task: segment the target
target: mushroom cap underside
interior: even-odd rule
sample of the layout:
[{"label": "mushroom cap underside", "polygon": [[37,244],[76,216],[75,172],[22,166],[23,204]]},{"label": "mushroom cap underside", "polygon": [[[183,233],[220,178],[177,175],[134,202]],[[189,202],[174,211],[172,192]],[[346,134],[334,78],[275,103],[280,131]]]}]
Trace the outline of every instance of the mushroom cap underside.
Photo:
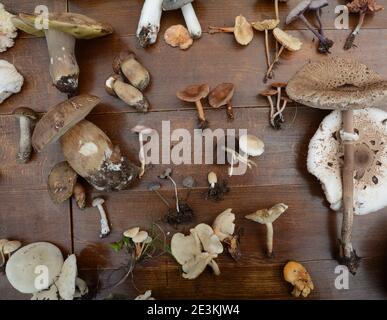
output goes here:
[{"label": "mushroom cap underside", "polygon": [[277,27],[273,30],[273,34],[277,41],[284,47],[288,50],[292,52],[299,51],[301,48],[303,43],[297,38]]},{"label": "mushroom cap underside", "polygon": [[318,62],[312,62],[303,67],[289,82],[286,89],[288,95],[292,100],[304,105],[321,109],[338,109],[343,110],[369,108],[381,105],[387,101],[387,81],[385,81],[375,72],[370,69],[365,65],[353,59],[337,57],[331,57]]},{"label": "mushroom cap underside", "polygon": [[[387,150],[386,146],[387,142],[387,112],[379,109],[369,108],[371,109],[354,110],[354,122],[359,138],[355,143],[355,156],[354,203],[355,213],[359,215],[371,213],[379,210],[387,206]],[[342,205],[342,173],[344,152],[340,137],[340,131],[342,128],[342,116],[340,111],[334,111],[324,119],[316,133],[310,142],[307,161],[308,171],[319,179],[321,183],[327,199],[330,204],[332,209],[337,211],[341,209]]]},{"label": "mushroom cap underside", "polygon": [[202,85],[195,85],[189,86],[183,90],[177,93],[177,97],[181,100],[187,102],[195,102],[204,98],[208,96],[210,90],[209,85],[205,84],[200,84]]},{"label": "mushroom cap underside", "polygon": [[164,0],[163,3],[163,10],[165,11],[169,11],[179,9],[188,4],[193,2],[195,0]]},{"label": "mushroom cap underside", "polygon": [[298,19],[304,12],[308,10],[310,5],[311,5],[312,0],[304,0],[300,2],[289,12],[285,23],[288,24],[289,24]]},{"label": "mushroom cap underside", "polygon": [[[108,35],[115,32],[110,24],[99,22],[82,14],[66,12],[60,13],[50,13],[48,20],[48,27],[71,35],[78,39],[92,39]],[[40,34],[39,30],[35,28],[35,21],[39,16],[35,14],[30,14],[20,13],[17,18],[22,23],[17,23],[17,27],[28,33],[32,33],[33,35]]]},{"label": "mushroom cap underside", "polygon": [[234,94],[235,88],[234,84],[230,83],[223,83],[219,85],[214,89],[213,89],[209,95],[209,104],[214,108],[218,108],[228,103],[232,98]]}]

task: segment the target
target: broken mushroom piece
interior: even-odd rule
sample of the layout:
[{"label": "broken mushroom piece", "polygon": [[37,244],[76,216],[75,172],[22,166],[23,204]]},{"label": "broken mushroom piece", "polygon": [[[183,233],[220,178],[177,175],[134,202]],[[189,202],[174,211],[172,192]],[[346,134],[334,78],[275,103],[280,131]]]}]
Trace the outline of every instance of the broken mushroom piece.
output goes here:
[{"label": "broken mushroom piece", "polygon": [[224,83],[220,84],[216,87],[209,93],[209,98],[208,96],[210,106],[213,108],[217,109],[225,105],[227,106],[227,111],[228,119],[230,120],[234,120],[234,115],[232,103],[232,98],[234,94],[235,88],[234,84],[230,83]]},{"label": "broken mushroom piece", "polygon": [[267,237],[266,241],[267,249],[267,255],[270,259],[273,254],[273,224],[288,208],[288,206],[282,203],[276,205],[269,209],[265,209],[256,211],[256,212],[249,215],[245,216],[246,219],[254,221],[265,225],[267,229]]},{"label": "broken mushroom piece", "polygon": [[276,82],[271,84],[272,88],[273,88],[278,91],[277,92],[277,97],[276,112],[273,116],[273,127],[277,129],[277,128],[280,129],[281,125],[281,123],[284,123],[284,118],[282,113],[284,110],[283,111],[281,107],[282,95],[282,90],[286,88],[287,83],[280,82]]},{"label": "broken mushroom piece", "polygon": [[206,83],[201,85],[194,85],[186,87],[184,90],[177,92],[177,97],[184,102],[188,102],[195,103],[198,114],[199,126],[200,129],[205,129],[208,125],[201,100],[207,97],[209,93],[210,89]]},{"label": "broken mushroom piece", "polygon": [[136,33],[140,45],[145,48],[153,44],[157,41],[157,37],[160,29],[160,22],[162,14],[162,6],[163,0],[144,0],[144,2],[141,13]]},{"label": "broken mushroom piece", "polygon": [[110,95],[118,97],[120,99],[128,105],[134,108],[139,111],[144,113],[148,112],[150,107],[149,103],[141,91],[136,88],[130,84],[125,83],[120,75],[112,75],[106,80],[105,84],[106,90]]},{"label": "broken mushroom piece", "polygon": [[0,2],[0,52],[4,52],[9,48],[13,47],[14,43],[14,38],[18,37],[17,36],[17,29],[14,25],[12,21],[12,19],[13,15],[8,12],[4,9],[4,5]]},{"label": "broken mushroom piece", "polygon": [[292,100],[310,107],[322,109],[340,110],[342,112],[343,128],[341,135],[344,152],[344,161],[342,173],[343,181],[343,220],[341,233],[340,262],[346,265],[354,275],[361,261],[352,246],[352,240],[354,197],[354,180],[356,164],[364,160],[358,158],[362,153],[356,154],[355,143],[359,137],[355,131],[354,120],[354,110],[382,105],[387,101],[387,83],[375,72],[356,60],[337,57],[333,57],[319,62],[312,62],[303,67],[289,82],[287,88],[287,93]]},{"label": "broken mushroom piece", "polygon": [[221,183],[218,182],[217,176],[215,172],[211,172],[208,174],[208,178],[209,188],[207,192],[206,198],[212,200],[216,201],[220,201],[223,200],[224,195],[228,193],[231,189],[227,186],[227,182],[225,180]]},{"label": "broken mushroom piece", "polygon": [[148,86],[150,82],[151,77],[149,72],[136,58],[135,54],[130,51],[122,51],[119,55],[114,58],[113,63],[113,69],[115,73],[120,75],[126,79],[129,83],[140,91],[144,91]]},{"label": "broken mushroom piece", "polygon": [[[113,28],[108,24],[99,22],[84,15],[75,13],[64,12],[62,13],[51,13],[48,18],[48,29],[44,30],[50,59],[50,75],[55,86],[62,92],[66,93],[70,96],[74,96],[78,90],[79,67],[76,60],[75,51],[75,43],[77,39],[92,39],[108,35],[113,33]],[[37,15],[20,13],[18,16],[24,23],[34,28],[36,19],[42,19]]]},{"label": "broken mushroom piece", "polygon": [[13,111],[13,115],[19,120],[20,133],[19,140],[19,150],[16,159],[18,163],[23,164],[27,163],[31,159],[32,149],[32,144],[31,140],[32,132],[35,126],[35,124],[38,118],[37,114],[31,109],[26,107],[19,107]]},{"label": "broken mushroom piece", "polygon": [[49,174],[47,184],[48,192],[52,201],[56,204],[60,204],[64,202],[70,198],[73,194],[74,188],[76,184],[78,175],[70,166],[66,161],[56,164]]},{"label": "broken mushroom piece", "polygon": [[109,235],[111,230],[110,231],[109,222],[106,213],[104,209],[103,204],[105,202],[104,199],[100,198],[94,198],[92,202],[92,206],[97,208],[99,210],[100,218],[100,238],[104,238],[108,236]]},{"label": "broken mushroom piece", "polygon": [[186,50],[192,46],[193,42],[193,40],[190,35],[188,31],[184,26],[180,25],[175,25],[170,27],[165,31],[164,38],[165,42],[169,45],[173,47],[178,47],[182,50]]},{"label": "broken mushroom piece", "polygon": [[138,296],[133,300],[154,300],[156,299],[152,297],[152,292],[151,290],[147,290],[144,294]]},{"label": "broken mushroom piece", "polygon": [[235,23],[234,27],[214,27],[210,26],[209,28],[209,32],[210,34],[219,33],[234,33],[235,40],[241,45],[245,46],[249,44],[253,40],[254,34],[253,28],[252,28],[251,24],[247,21],[245,17],[241,15],[240,15],[235,18]]},{"label": "broken mushroom piece", "polygon": [[163,0],[163,10],[168,11],[174,10],[181,9],[183,14],[186,25],[190,35],[193,39],[197,39],[201,37],[202,33],[202,29],[192,4],[195,0]]},{"label": "broken mushroom piece", "polygon": [[362,26],[363,26],[366,14],[373,14],[384,9],[383,5],[378,5],[375,0],[354,0],[346,4],[350,13],[354,13],[359,14],[359,19],[358,23],[356,27],[348,37],[346,41],[344,46],[344,50],[348,50],[354,46],[354,41],[356,37],[359,33]]},{"label": "broken mushroom piece", "polygon": [[81,183],[77,182],[74,186],[73,192],[73,196],[79,209],[84,210],[86,207],[86,192],[84,187]]},{"label": "broken mushroom piece", "polygon": [[284,267],[283,272],[284,279],[292,285],[295,286],[291,294],[295,297],[300,297],[302,294],[302,297],[308,297],[310,293],[314,290],[314,285],[310,275],[307,271],[304,266],[297,262],[293,261],[289,261]]},{"label": "broken mushroom piece", "polygon": [[8,260],[11,256],[11,254],[18,250],[21,246],[22,245],[20,241],[14,240],[10,241],[6,241],[3,245],[2,250],[3,254],[8,256]]},{"label": "broken mushroom piece", "polygon": [[20,92],[24,82],[24,78],[16,69],[14,65],[5,60],[0,60],[0,104],[2,103],[9,97],[13,94]]}]

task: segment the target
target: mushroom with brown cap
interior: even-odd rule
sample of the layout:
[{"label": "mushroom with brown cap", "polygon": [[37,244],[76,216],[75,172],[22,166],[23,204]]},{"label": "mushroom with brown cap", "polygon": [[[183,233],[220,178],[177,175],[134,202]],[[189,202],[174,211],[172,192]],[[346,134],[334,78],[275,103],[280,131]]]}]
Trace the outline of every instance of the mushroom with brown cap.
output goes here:
[{"label": "mushroom with brown cap", "polygon": [[70,198],[73,194],[74,188],[76,184],[78,175],[70,166],[66,161],[61,162],[54,166],[49,175],[47,183],[48,192],[52,201],[56,204],[60,204],[64,202]]},{"label": "mushroom with brown cap", "polygon": [[216,109],[221,107],[225,105],[227,106],[227,113],[229,120],[234,120],[234,115],[232,103],[232,98],[234,94],[235,88],[234,84],[230,83],[223,83],[221,84],[220,84],[211,91],[208,98],[210,106]]},{"label": "mushroom with brown cap", "polygon": [[203,107],[201,100],[207,97],[209,93],[210,89],[206,83],[201,85],[192,85],[185,88],[184,90],[177,92],[177,97],[184,102],[188,102],[195,103],[198,114],[199,128],[204,129],[209,125],[206,119]]},{"label": "mushroom with brown cap", "polygon": [[304,266],[297,262],[293,261],[289,261],[284,267],[283,272],[284,279],[288,282],[294,286],[294,288],[291,294],[295,297],[299,297],[301,295],[304,297],[308,297],[312,290],[314,290],[314,285],[311,277],[307,271]]},{"label": "mushroom with brown cap", "polygon": [[353,47],[355,38],[359,34],[360,30],[364,23],[365,17],[368,14],[373,14],[384,9],[383,5],[378,5],[375,0],[354,0],[346,4],[350,13],[355,13],[359,14],[359,19],[358,23],[356,27],[348,37],[345,43],[344,48],[346,51]]},{"label": "mushroom with brown cap", "polygon": [[353,213],[354,203],[354,178],[355,166],[358,161],[355,151],[355,143],[358,137],[354,129],[354,110],[382,105],[387,101],[387,83],[375,72],[356,60],[334,57],[318,62],[309,63],[298,72],[289,82],[286,90],[290,98],[297,102],[314,108],[338,110],[342,111],[343,129],[341,136],[344,150],[344,162],[342,174],[343,180],[343,220],[341,234],[340,261],[347,266],[352,273],[356,273],[360,260],[352,246]]},{"label": "mushroom with brown cap", "polygon": [[19,107],[13,111],[13,115],[19,120],[20,133],[19,140],[19,149],[18,153],[16,157],[17,162],[22,164],[26,163],[31,159],[32,149],[31,138],[33,129],[38,118],[37,114],[31,109],[26,107]]},{"label": "mushroom with brown cap", "polygon": [[[48,29],[44,30],[50,59],[50,73],[53,83],[60,91],[73,96],[77,93],[78,89],[79,67],[76,60],[75,51],[75,43],[77,39],[92,39],[108,35],[113,33],[113,28],[109,24],[97,22],[97,21],[84,15],[75,13],[64,12],[62,13],[51,13],[48,18]],[[35,20],[39,18],[39,15],[20,13],[16,18],[21,20],[31,28],[35,29]],[[23,31],[29,31],[24,28]]]},{"label": "mushroom with brown cap", "polygon": [[78,182],[74,185],[73,192],[73,197],[78,207],[78,208],[82,210],[86,208],[86,191],[84,187],[81,183],[77,181]]},{"label": "mushroom with brown cap", "polygon": [[160,22],[162,14],[162,6],[163,0],[144,0],[144,2],[141,13],[136,33],[139,43],[143,47],[147,47],[153,44],[157,41],[157,37],[160,29]]},{"label": "mushroom with brown cap", "polygon": [[251,24],[247,21],[245,17],[241,15],[240,15],[235,18],[235,23],[234,27],[214,27],[210,26],[209,28],[209,32],[210,34],[219,33],[233,33],[236,41],[241,45],[245,45],[244,46],[248,45],[252,41],[254,36],[254,32]]},{"label": "mushroom with brown cap", "polygon": [[184,26],[180,25],[175,25],[170,27],[165,31],[164,38],[165,42],[169,45],[173,47],[178,47],[182,50],[186,50],[192,46],[193,42],[193,40],[190,35],[188,31]]},{"label": "mushroom with brown cap", "polygon": [[288,208],[288,206],[282,203],[276,205],[269,209],[265,209],[256,211],[256,212],[249,215],[245,216],[245,218],[265,225],[267,229],[266,246],[267,244],[267,256],[270,258],[273,254],[273,224]]},{"label": "mushroom with brown cap", "polygon": [[2,103],[13,94],[20,92],[24,82],[24,78],[17,70],[14,65],[5,60],[0,60],[0,104]]},{"label": "mushroom with brown cap", "polygon": [[111,231],[109,226],[109,222],[104,208],[103,205],[105,201],[103,198],[100,198],[98,197],[92,200],[92,206],[97,208],[99,212],[100,216],[100,238],[104,238],[108,236],[109,235]]}]

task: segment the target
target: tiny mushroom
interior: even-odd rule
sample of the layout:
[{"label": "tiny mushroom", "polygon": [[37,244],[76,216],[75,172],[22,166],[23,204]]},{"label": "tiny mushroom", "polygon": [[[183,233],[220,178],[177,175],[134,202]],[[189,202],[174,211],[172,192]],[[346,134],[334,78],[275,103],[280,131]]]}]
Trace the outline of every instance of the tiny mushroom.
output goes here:
[{"label": "tiny mushroom", "polygon": [[113,69],[115,73],[120,75],[126,79],[130,84],[136,88],[141,91],[145,90],[149,86],[151,78],[149,71],[137,60],[134,53],[126,50],[121,52],[114,58],[113,63]]},{"label": "tiny mushroom", "polygon": [[149,111],[150,106],[148,101],[145,97],[141,91],[132,85],[124,82],[122,76],[116,74],[111,76],[106,80],[105,85],[106,90],[110,95],[118,97],[120,99],[128,105],[132,107],[141,112],[145,113]]},{"label": "tiny mushroom", "polygon": [[124,236],[131,239],[135,237],[140,231],[140,228],[138,227],[134,227],[132,228],[127,230],[123,233],[123,237]]},{"label": "tiny mushroom", "polygon": [[314,290],[314,285],[311,277],[303,265],[295,261],[290,261],[284,266],[283,273],[284,279],[288,282],[294,286],[294,288],[291,294],[295,297],[300,297],[302,294],[302,297],[308,297],[312,290]]},{"label": "tiny mushroom", "polygon": [[288,206],[282,203],[276,205],[269,209],[265,209],[256,211],[256,212],[246,216],[246,219],[266,225],[267,231],[267,238],[266,242],[267,248],[267,256],[270,258],[273,254],[273,224],[288,208]]},{"label": "tiny mushroom", "polygon": [[254,32],[251,24],[247,21],[245,17],[241,15],[240,15],[235,18],[235,23],[234,27],[214,27],[210,26],[209,29],[210,29],[209,33],[211,34],[218,33],[233,33],[236,41],[241,45],[245,45],[244,46],[248,45],[252,41],[254,36]]},{"label": "tiny mushroom", "polygon": [[193,42],[193,40],[190,35],[187,29],[182,25],[175,25],[170,27],[165,31],[164,38],[165,42],[169,45],[173,47],[178,47],[182,50],[186,50],[192,46]]},{"label": "tiny mushroom", "polygon": [[209,125],[205,117],[203,106],[201,100],[207,97],[209,93],[210,89],[206,83],[201,85],[194,85],[186,87],[184,90],[177,92],[177,97],[184,102],[188,102],[195,103],[197,109],[199,122],[199,128],[204,129]]},{"label": "tiny mushroom", "polygon": [[86,192],[84,187],[81,183],[77,182],[74,186],[73,192],[73,196],[79,209],[83,210],[84,209],[86,208]]},{"label": "tiny mushroom", "polygon": [[[75,43],[77,39],[92,39],[108,35],[113,33],[113,29],[109,24],[97,22],[97,21],[84,15],[76,13],[63,12],[61,13],[50,13],[48,17],[48,28],[44,30],[50,59],[50,75],[55,86],[62,92],[66,93],[70,96],[74,96],[78,90],[79,67],[76,60],[75,51]],[[24,28],[23,31],[27,32],[31,29],[36,29],[35,19],[40,19],[39,15],[20,13],[15,19],[20,20],[31,28]]]},{"label": "tiny mushroom", "polygon": [[24,78],[16,69],[14,65],[5,60],[0,60],[0,104],[2,103],[9,97],[13,94],[20,92],[24,82]]},{"label": "tiny mushroom", "polygon": [[230,120],[234,120],[234,115],[232,103],[232,98],[234,94],[235,88],[234,84],[230,83],[224,83],[220,84],[216,87],[209,93],[209,98],[208,96],[210,106],[216,109],[221,107],[225,105],[227,106],[227,111],[228,119]]},{"label": "tiny mushroom", "polygon": [[163,0],[144,0],[144,2],[141,13],[136,33],[139,43],[143,47],[147,47],[155,43],[160,29],[160,22],[162,14],[162,8]]},{"label": "tiny mushroom", "polygon": [[131,129],[131,131],[138,134],[140,147],[139,157],[141,164],[141,170],[139,174],[139,178],[140,178],[144,175],[145,171],[145,167],[147,163],[146,154],[145,150],[144,149],[144,141],[150,136],[155,133],[155,130],[141,125],[138,125]]},{"label": "tiny mushroom", "polygon": [[208,177],[209,188],[207,192],[206,198],[212,200],[216,201],[220,201],[223,200],[224,195],[228,193],[230,190],[228,186],[226,181],[223,181],[223,183],[219,183],[215,172],[209,172]]},{"label": "tiny mushroom", "polygon": [[139,231],[135,236],[131,238],[134,244],[135,244],[135,248],[136,258],[140,258],[143,252],[143,250],[148,238],[149,238],[148,232],[144,231]]},{"label": "tiny mushroom", "polygon": [[64,202],[70,198],[73,194],[74,188],[76,184],[78,175],[69,165],[66,161],[63,161],[54,166],[49,175],[47,183],[48,192],[52,201],[56,204],[60,204]]},{"label": "tiny mushroom", "polygon": [[373,14],[384,9],[383,5],[378,5],[375,0],[354,0],[346,4],[350,13],[354,13],[359,14],[359,19],[358,23],[356,27],[348,37],[345,43],[344,48],[346,51],[353,47],[355,38],[359,33],[362,26],[363,26],[366,14]]},{"label": "tiny mushroom", "polygon": [[35,126],[35,124],[38,118],[37,114],[31,109],[26,107],[19,107],[13,111],[13,115],[19,120],[20,133],[19,140],[19,149],[18,153],[16,157],[17,162],[21,164],[27,163],[31,159],[32,149],[32,145],[31,140],[32,132]]},{"label": "tiny mushroom", "polygon": [[161,186],[159,183],[152,183],[148,185],[148,190],[156,193],[157,195],[168,208],[169,209],[171,209],[171,207],[168,201],[162,196],[158,190],[162,187]]},{"label": "tiny mushroom", "polygon": [[110,233],[109,221],[108,221],[106,213],[103,207],[104,199],[100,198],[94,198],[92,202],[92,206],[98,208],[100,216],[100,238],[104,238],[108,236]]},{"label": "tiny mushroom", "polygon": [[13,39],[17,37],[17,29],[12,22],[12,19],[13,15],[8,12],[4,9],[4,5],[0,2],[0,52],[3,52],[10,48],[14,45],[14,41]]},{"label": "tiny mushroom", "polygon": [[163,0],[163,9],[166,11],[181,9],[183,14],[186,25],[190,35],[193,39],[197,39],[201,37],[202,33],[202,29],[192,4],[195,0]]}]

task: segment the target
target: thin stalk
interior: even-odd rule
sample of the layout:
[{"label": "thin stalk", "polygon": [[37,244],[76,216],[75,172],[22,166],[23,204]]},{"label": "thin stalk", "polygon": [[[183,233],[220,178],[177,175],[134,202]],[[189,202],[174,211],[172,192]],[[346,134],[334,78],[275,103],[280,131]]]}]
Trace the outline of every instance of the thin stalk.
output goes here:
[{"label": "thin stalk", "polygon": [[234,27],[214,27],[210,26],[209,28],[209,32],[210,34],[219,33],[233,33],[234,31]]},{"label": "thin stalk", "polygon": [[168,175],[168,179],[173,183],[174,187],[176,202],[176,208],[177,212],[180,212],[179,205],[178,195],[177,186],[174,180],[169,176]]},{"label": "thin stalk", "polygon": [[265,42],[266,56],[267,68],[269,68],[271,63],[270,53],[269,46],[269,31],[265,29]]},{"label": "thin stalk", "polygon": [[362,26],[363,26],[366,13],[365,12],[361,12],[363,13],[360,13],[359,21],[356,27],[347,39],[345,44],[344,47],[345,50],[348,50],[353,47],[354,41],[356,37],[359,33]]},{"label": "thin stalk", "polygon": [[271,64],[266,74],[265,79],[269,79],[268,78],[272,71],[275,65],[278,61],[280,56],[281,56],[282,53],[285,48],[286,47],[282,46],[281,47],[278,52],[278,53],[275,58],[273,62]]},{"label": "thin stalk", "polygon": [[271,257],[273,252],[273,227],[272,223],[266,223],[267,232],[266,236],[267,252],[268,257]]}]

